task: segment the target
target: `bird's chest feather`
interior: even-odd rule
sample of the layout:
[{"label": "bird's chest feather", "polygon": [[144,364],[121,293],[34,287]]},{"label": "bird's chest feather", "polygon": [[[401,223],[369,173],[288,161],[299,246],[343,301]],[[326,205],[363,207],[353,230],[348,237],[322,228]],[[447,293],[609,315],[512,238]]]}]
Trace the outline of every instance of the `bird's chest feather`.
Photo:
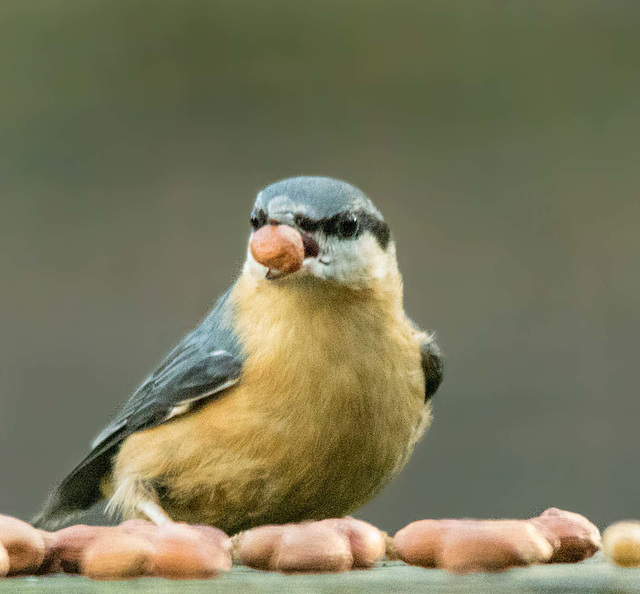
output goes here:
[{"label": "bird's chest feather", "polygon": [[[260,523],[343,515],[363,504],[405,463],[424,421],[424,384],[418,343],[403,313],[377,297],[331,294],[309,300],[309,294],[243,286],[241,281],[232,295],[236,308],[235,326],[246,356],[241,383],[214,401],[186,417],[145,432],[145,450],[164,463],[153,465],[153,474],[171,477],[169,511],[175,519],[206,521],[233,531]],[[129,460],[136,475],[148,475],[140,456],[126,456],[119,459]]]},{"label": "bird's chest feather", "polygon": [[424,409],[424,381],[420,365],[419,347],[402,311],[388,295],[325,293],[315,296],[298,290],[274,291],[271,287],[249,290],[239,287],[237,302],[240,334],[247,356],[238,402],[253,410],[259,423],[255,439],[294,484],[310,491],[322,484],[337,491],[335,496],[354,497],[353,490],[369,491],[387,478],[403,461]]}]

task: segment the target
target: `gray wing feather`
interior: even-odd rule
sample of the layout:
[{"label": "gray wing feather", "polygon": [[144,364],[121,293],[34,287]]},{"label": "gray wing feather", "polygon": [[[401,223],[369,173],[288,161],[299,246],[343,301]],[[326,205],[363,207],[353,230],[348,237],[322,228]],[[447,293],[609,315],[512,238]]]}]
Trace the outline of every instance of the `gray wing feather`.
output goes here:
[{"label": "gray wing feather", "polygon": [[241,346],[233,330],[233,312],[229,300],[230,290],[216,304],[206,319],[173,349],[159,366],[130,397],[108,425],[93,442],[91,451],[51,494],[43,509],[33,521],[41,527],[55,527],[76,512],[92,506],[101,498],[100,486],[101,478],[111,470],[111,459],[124,439],[137,431],[159,425],[179,415],[186,413],[198,404],[214,398],[239,381],[244,359]]},{"label": "gray wing feather", "polygon": [[422,339],[420,344],[421,356],[421,363],[425,378],[425,402],[434,396],[442,381],[444,368],[443,357],[440,349],[431,335],[428,335]]},{"label": "gray wing feather", "polygon": [[128,433],[157,424],[176,416],[179,409],[183,415],[195,404],[217,394],[235,384],[239,380],[241,369],[241,360],[228,351],[219,349],[210,353],[203,349],[194,349],[187,346],[188,356],[184,357],[185,353],[180,353],[180,360],[165,362],[166,367],[158,373],[151,376],[130,398],[115,417],[93,442],[92,448],[98,448],[116,433],[126,428]]},{"label": "gray wing feather", "polygon": [[425,380],[425,403],[433,397],[441,383],[443,378],[444,364],[442,352],[436,342],[433,334],[421,330],[410,318],[408,320],[415,330],[420,344],[421,360],[421,364]]},{"label": "gray wing feather", "polygon": [[113,436],[124,429],[126,434],[159,424],[178,415],[177,410],[188,412],[193,404],[216,395],[237,382],[241,376],[242,360],[239,344],[233,333],[232,318],[227,293],[221,298],[207,318],[172,350],[148,379],[136,390],[109,424],[92,443],[92,449],[99,448]]}]

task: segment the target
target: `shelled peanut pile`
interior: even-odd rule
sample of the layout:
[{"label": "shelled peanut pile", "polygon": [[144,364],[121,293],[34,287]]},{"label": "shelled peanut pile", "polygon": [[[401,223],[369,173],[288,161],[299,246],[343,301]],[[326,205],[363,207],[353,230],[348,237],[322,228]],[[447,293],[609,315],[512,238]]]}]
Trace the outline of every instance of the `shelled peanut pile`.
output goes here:
[{"label": "shelled peanut pile", "polygon": [[[72,526],[55,532],[41,531],[16,518],[0,515],[0,576],[43,575],[63,572],[83,575],[96,579],[128,579],[151,576],[175,579],[210,578],[230,570],[234,561],[256,569],[288,573],[311,572],[336,572],[370,568],[386,558],[424,567],[445,569],[453,573],[492,572],[541,563],[575,563],[591,557],[601,546],[600,534],[596,526],[578,514],[551,508],[539,516],[526,520],[421,520],[410,524],[391,537],[365,522],[351,518],[334,519],[296,524],[261,526],[230,537],[214,527],[171,523],[160,526],[141,520],[126,521],[115,527]],[[622,566],[640,566],[640,523],[627,522],[614,525],[604,533],[604,547],[608,558]]]}]

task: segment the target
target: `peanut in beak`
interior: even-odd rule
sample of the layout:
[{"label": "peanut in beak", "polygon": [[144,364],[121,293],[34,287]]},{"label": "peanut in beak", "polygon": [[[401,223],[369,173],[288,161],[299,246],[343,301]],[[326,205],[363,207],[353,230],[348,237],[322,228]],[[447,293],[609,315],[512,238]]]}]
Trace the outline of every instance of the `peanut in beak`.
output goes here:
[{"label": "peanut in beak", "polygon": [[269,273],[276,272],[279,277],[295,272],[301,268],[304,260],[305,252],[302,236],[298,231],[288,225],[266,225],[253,233],[250,242],[250,250],[253,257],[257,262],[269,269]]}]

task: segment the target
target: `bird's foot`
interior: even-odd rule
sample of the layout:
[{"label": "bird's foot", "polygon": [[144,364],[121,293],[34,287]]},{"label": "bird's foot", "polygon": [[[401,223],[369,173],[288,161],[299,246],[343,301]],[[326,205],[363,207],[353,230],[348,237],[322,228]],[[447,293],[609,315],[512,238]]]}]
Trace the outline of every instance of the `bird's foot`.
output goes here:
[{"label": "bird's foot", "polygon": [[118,514],[125,519],[141,518],[149,520],[157,526],[171,523],[172,519],[161,507],[156,491],[147,482],[136,479],[128,478],[120,481],[107,506],[107,513],[112,514]]},{"label": "bird's foot", "polygon": [[164,511],[160,505],[155,502],[147,500],[139,502],[136,507],[138,512],[142,514],[152,522],[158,526],[174,522],[169,515]]}]

